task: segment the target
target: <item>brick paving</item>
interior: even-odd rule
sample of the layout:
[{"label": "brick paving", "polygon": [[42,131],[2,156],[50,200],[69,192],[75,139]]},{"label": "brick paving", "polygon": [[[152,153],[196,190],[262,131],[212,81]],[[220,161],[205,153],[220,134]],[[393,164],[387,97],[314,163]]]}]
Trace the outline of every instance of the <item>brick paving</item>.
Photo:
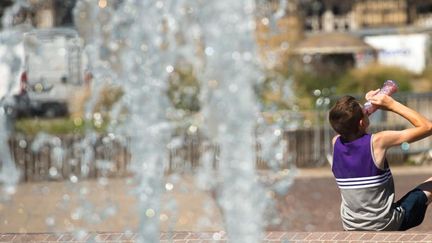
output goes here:
[{"label": "brick paving", "polygon": [[[308,232],[319,231],[343,231],[339,215],[340,203],[340,197],[336,183],[330,173],[330,169],[323,169],[312,169],[303,175],[300,175],[294,182],[287,195],[278,198],[278,208],[281,213],[281,222],[275,225],[269,226],[268,230],[273,231],[293,231],[297,232],[304,231]],[[396,193],[396,199],[400,198],[407,192],[428,178],[432,176],[432,166],[426,167],[398,167],[392,168],[394,178]],[[432,231],[432,209],[428,209],[426,217],[421,225],[406,232],[423,232]]]},{"label": "brick paving", "polygon": [[[263,238],[262,243],[274,243],[278,242],[285,243],[331,243],[376,243],[381,242],[385,243],[404,242],[420,243],[423,242],[432,242],[432,233],[415,233],[393,232],[281,232],[276,231],[266,233]],[[82,243],[88,242],[119,243],[129,243],[138,242],[136,233],[89,233],[84,235],[76,236],[70,233],[60,233],[56,234],[36,233],[30,234],[0,234],[0,242],[31,242],[35,243],[42,242],[50,243],[59,242]],[[179,232],[161,233],[160,240],[161,243],[223,243],[228,242],[228,237],[226,233],[221,230],[216,232]]]},{"label": "brick paving", "polygon": [[[267,243],[274,242],[314,242],[318,243],[325,242],[345,243],[368,242],[432,242],[432,210],[429,209],[422,225],[405,232],[343,232],[340,222],[339,213],[340,198],[337,187],[328,168],[300,172],[287,195],[276,197],[281,219],[280,222],[269,226],[263,242]],[[33,199],[42,200],[42,197],[35,197],[38,193],[44,196],[40,191],[35,189],[33,185],[31,190],[23,191],[22,195],[17,195],[14,202],[0,206],[0,218],[5,219],[9,215],[16,220],[22,217],[22,221],[13,222],[9,220],[7,226],[4,222],[0,222],[0,242],[136,242],[137,234],[133,233],[114,233],[118,232],[133,232],[125,230],[123,221],[128,221],[133,224],[137,223],[133,215],[124,213],[119,207],[118,211],[119,218],[114,218],[105,225],[101,224],[95,228],[86,228],[88,232],[106,232],[73,235],[68,227],[60,227],[60,223],[54,230],[47,229],[45,222],[46,216],[42,209],[49,208],[47,202],[41,202],[30,207],[30,212],[24,213],[20,209]],[[188,224],[176,226],[171,233],[161,233],[160,242],[169,243],[227,242],[227,237],[221,226],[216,223],[221,219],[216,215],[210,227],[198,229],[191,222],[200,219],[191,217],[187,211]],[[432,167],[414,168],[393,168],[396,190],[396,197],[400,198],[409,190],[432,175]],[[207,201],[208,196],[193,193],[189,189],[186,195],[177,195],[179,202],[189,202],[193,197],[194,204],[187,203],[189,211],[195,211],[201,214],[195,206],[199,204],[197,200]],[[128,196],[119,195],[119,199],[112,196],[110,200],[122,202],[127,208],[135,204]],[[49,184],[50,198],[65,195],[61,191]],[[112,193],[119,194],[124,188],[115,188],[116,184],[111,184]],[[69,223],[58,215],[57,222]],[[21,234],[13,234],[8,232],[21,232]],[[53,204],[53,211],[55,208],[55,203],[46,201]],[[48,231],[62,233],[44,233]],[[97,186],[94,190],[101,190]],[[166,231],[162,226],[162,232]],[[32,193],[32,189],[36,194]]]}]

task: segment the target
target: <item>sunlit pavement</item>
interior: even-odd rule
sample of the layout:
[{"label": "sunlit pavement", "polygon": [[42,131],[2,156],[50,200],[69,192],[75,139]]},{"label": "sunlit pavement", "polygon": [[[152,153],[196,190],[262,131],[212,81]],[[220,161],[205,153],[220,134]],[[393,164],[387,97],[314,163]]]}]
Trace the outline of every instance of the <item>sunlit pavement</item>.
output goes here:
[{"label": "sunlit pavement", "polygon": [[[18,186],[16,193],[8,204],[2,204],[0,208],[0,215],[1,219],[0,232],[16,232],[20,233],[33,232],[69,232],[83,230],[94,232],[126,232],[135,230],[140,221],[139,214],[157,218],[153,209],[139,210],[136,197],[133,193],[134,187],[128,179],[111,179],[109,180],[96,180],[73,183],[69,182],[58,182],[24,183]],[[165,231],[171,230],[182,231],[194,230],[199,231],[212,231],[222,229],[220,215],[210,194],[196,188],[191,178],[186,176],[178,179],[177,183],[173,184],[167,183],[167,189],[162,197],[162,211],[160,215],[161,229]]]},{"label": "sunlit pavement", "polygon": [[[382,232],[378,233],[372,232],[266,232],[263,236],[262,243],[278,243],[276,242],[286,243],[371,243],[388,242],[386,243],[407,242],[417,243],[424,242],[432,242],[432,233],[417,233],[395,232]],[[132,234],[122,233],[92,233],[80,236],[75,236],[69,233],[51,234],[41,234],[0,234],[0,242],[74,242],[78,243],[91,242],[118,243],[127,243],[138,242],[138,235],[133,233]],[[226,232],[185,232],[161,233],[159,242],[164,243],[221,243],[236,242],[227,240]]]},{"label": "sunlit pavement", "polygon": [[[340,202],[340,197],[336,183],[332,176],[330,168],[312,169],[301,170],[287,196],[281,197],[278,201],[278,205],[282,214],[282,223],[269,228],[271,230],[296,231],[339,231],[343,230],[339,216]],[[432,166],[424,166],[420,167],[392,167],[392,171],[394,178],[397,199],[401,198],[404,194],[425,180],[432,176]],[[424,221],[420,226],[408,231],[432,231],[432,210],[430,208]]]},{"label": "sunlit pavement", "polygon": [[[21,184],[11,201],[0,206],[0,234],[0,242],[27,242],[32,241],[53,242],[82,241],[76,237],[77,232],[100,242],[134,242],[136,236],[133,232],[140,219],[135,196],[131,194],[132,185],[125,178],[106,181],[87,181],[75,183],[51,182]],[[405,232],[378,233],[342,232],[339,216],[339,206],[340,200],[337,188],[329,168],[300,169],[293,184],[286,196],[276,196],[281,219],[279,223],[269,226],[264,242],[424,242],[432,242],[432,236],[427,232],[432,232],[432,210],[428,210],[427,215],[422,225]],[[162,199],[164,205],[159,219],[162,223],[161,232],[173,231],[173,234],[162,233],[160,242],[222,242],[226,240],[220,212],[210,193],[198,189],[190,177],[185,176],[178,179],[177,183],[167,184],[167,189]],[[432,167],[392,167],[395,182],[397,198],[432,175]],[[108,232],[95,234],[90,232]],[[33,237],[33,240],[21,237]]]}]

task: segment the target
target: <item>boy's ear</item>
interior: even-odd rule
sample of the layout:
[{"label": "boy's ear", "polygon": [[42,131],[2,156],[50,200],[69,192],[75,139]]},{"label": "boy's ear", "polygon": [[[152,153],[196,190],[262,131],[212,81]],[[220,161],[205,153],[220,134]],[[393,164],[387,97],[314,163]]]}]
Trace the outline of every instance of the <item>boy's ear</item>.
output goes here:
[{"label": "boy's ear", "polygon": [[366,124],[365,123],[363,119],[362,118],[359,122],[359,126],[361,127],[365,127]]},{"label": "boy's ear", "polygon": [[361,119],[359,122],[359,126],[362,128],[366,129],[369,125],[369,121],[367,119],[365,120],[366,119]]}]

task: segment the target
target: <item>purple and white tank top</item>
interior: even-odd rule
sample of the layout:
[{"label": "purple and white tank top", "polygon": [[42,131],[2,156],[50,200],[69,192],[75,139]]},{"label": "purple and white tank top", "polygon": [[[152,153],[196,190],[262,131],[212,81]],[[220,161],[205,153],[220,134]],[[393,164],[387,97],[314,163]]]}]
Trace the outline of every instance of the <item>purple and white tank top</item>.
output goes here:
[{"label": "purple and white tank top", "polygon": [[344,230],[398,230],[403,216],[403,210],[395,205],[394,185],[392,175],[386,159],[384,162],[384,169],[377,168],[373,154],[372,141],[372,135],[366,134],[361,137],[353,141],[348,142],[342,141],[341,137],[338,137],[334,146],[332,168],[333,173],[340,191],[342,200],[341,207],[341,214]]}]

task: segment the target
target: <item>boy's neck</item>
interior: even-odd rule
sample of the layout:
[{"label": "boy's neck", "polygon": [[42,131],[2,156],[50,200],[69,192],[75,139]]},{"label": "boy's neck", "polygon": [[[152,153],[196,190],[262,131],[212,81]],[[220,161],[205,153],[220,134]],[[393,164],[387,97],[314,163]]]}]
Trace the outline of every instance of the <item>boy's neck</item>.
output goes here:
[{"label": "boy's neck", "polygon": [[365,135],[367,133],[363,131],[361,132],[357,133],[359,134],[354,134],[350,136],[346,137],[342,137],[342,139],[346,142],[350,142],[355,140]]}]

